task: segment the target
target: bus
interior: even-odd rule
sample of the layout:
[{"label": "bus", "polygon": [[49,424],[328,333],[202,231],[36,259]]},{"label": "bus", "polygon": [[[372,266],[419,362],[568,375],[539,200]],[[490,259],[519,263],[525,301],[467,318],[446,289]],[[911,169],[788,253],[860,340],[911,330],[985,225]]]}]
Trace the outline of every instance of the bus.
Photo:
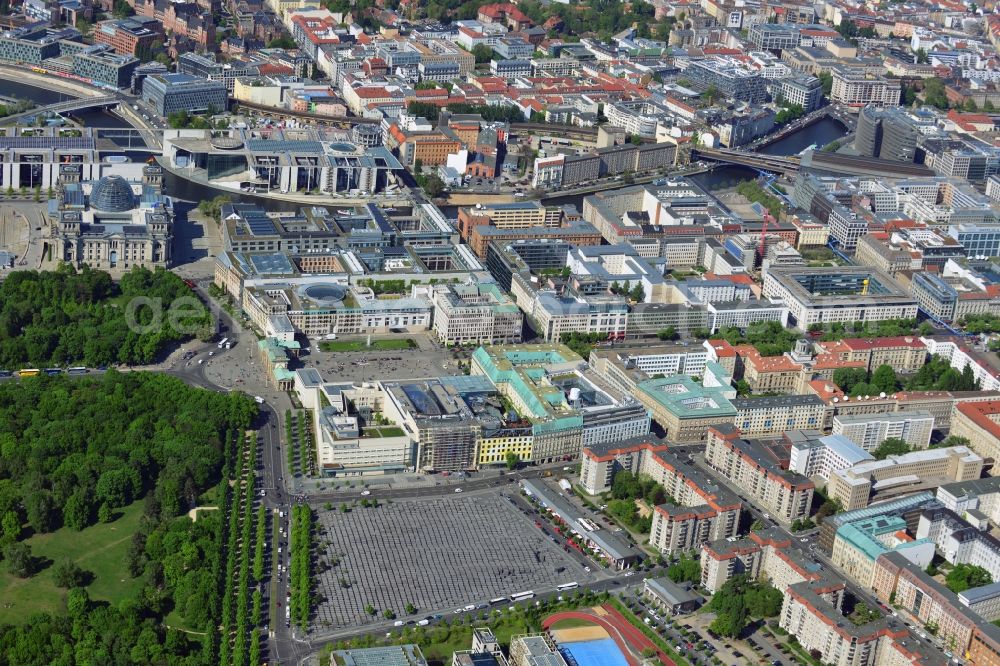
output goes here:
[{"label": "bus", "polygon": [[223,349],[229,339],[230,338],[226,337],[219,342],[218,347],[219,349]]},{"label": "bus", "polygon": [[77,367],[71,367],[67,369],[67,374],[72,375],[81,375],[87,373],[87,368],[84,366],[79,366]]},{"label": "bus", "polygon": [[567,583],[565,584],[559,585],[555,588],[559,591],[565,591],[573,589],[580,587],[579,586],[578,582],[574,582]]},{"label": "bus", "polygon": [[506,602],[507,601],[507,597],[497,597],[499,598],[494,598],[489,601],[490,606],[491,605],[495,605]]},{"label": "bus", "polygon": [[39,376],[41,372],[39,369],[22,369],[17,372],[18,377],[30,377]]},{"label": "bus", "polygon": [[528,591],[512,594],[509,598],[511,602],[516,602],[530,599],[535,596],[535,592],[530,590]]}]

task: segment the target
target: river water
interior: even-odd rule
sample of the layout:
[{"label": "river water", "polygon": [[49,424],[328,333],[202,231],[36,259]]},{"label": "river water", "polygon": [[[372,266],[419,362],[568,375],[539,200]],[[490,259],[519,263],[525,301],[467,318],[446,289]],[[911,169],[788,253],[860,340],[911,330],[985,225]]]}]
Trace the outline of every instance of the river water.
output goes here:
[{"label": "river water", "polygon": [[[847,130],[840,122],[830,118],[823,119],[760,150],[760,152],[772,155],[795,155],[812,144],[821,147],[847,134]],[[731,187],[744,180],[754,180],[758,175],[755,170],[742,166],[726,165],[717,167],[708,172],[689,177],[696,183],[707,190]],[[39,104],[49,104],[70,99],[69,95],[5,79],[0,79],[0,95],[30,99]],[[166,173],[165,184],[168,193],[174,198],[194,202],[215,197],[221,192]],[[75,120],[88,127],[125,128],[131,125],[114,113],[106,111],[85,111],[73,116]],[[228,195],[236,201],[258,204],[269,210],[296,210],[300,205],[252,195],[234,191]],[[562,197],[557,196],[545,201],[550,205],[574,204],[582,211],[583,195]],[[450,218],[457,217],[457,206],[446,206],[441,209]],[[129,153],[132,160],[144,160],[148,155]]]},{"label": "river water", "polygon": [[829,117],[824,117],[816,122],[780,140],[761,148],[756,152],[778,156],[797,155],[814,143],[817,148],[821,148],[835,140],[842,138],[847,134],[847,128],[839,121]]}]

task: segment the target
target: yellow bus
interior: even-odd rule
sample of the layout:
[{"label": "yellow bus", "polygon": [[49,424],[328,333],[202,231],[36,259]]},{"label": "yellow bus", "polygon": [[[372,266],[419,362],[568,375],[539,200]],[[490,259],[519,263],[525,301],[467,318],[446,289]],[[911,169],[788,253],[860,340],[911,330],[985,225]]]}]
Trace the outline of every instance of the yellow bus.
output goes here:
[{"label": "yellow bus", "polygon": [[19,377],[29,377],[38,376],[42,372],[38,369],[21,369],[17,373]]}]

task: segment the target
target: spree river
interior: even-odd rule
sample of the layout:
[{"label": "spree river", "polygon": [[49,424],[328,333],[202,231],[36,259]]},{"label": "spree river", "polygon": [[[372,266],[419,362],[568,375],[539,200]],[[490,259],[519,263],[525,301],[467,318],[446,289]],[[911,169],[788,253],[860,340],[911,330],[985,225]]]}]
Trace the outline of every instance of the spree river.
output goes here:
[{"label": "spree river", "polygon": [[[847,130],[839,121],[826,117],[758,151],[773,155],[795,155],[813,144],[820,147],[846,135]],[[707,190],[734,186],[741,181],[754,179],[758,175],[755,170],[741,166],[723,165],[701,174],[690,176],[691,180]],[[29,99],[41,105],[51,104],[72,98],[66,94],[5,79],[0,79],[0,95]],[[165,184],[168,193],[174,198],[193,202],[212,198],[221,192],[166,173]],[[86,127],[122,128],[132,126],[114,112],[93,110],[81,112],[72,117]],[[269,210],[295,210],[301,205],[252,195],[240,192],[226,192],[233,200],[258,204]],[[547,198],[546,203],[553,205],[575,204],[582,211],[583,195]],[[442,208],[445,215],[452,218],[457,217],[457,207],[447,206]],[[134,160],[147,159],[144,154],[130,153],[130,158]]]}]

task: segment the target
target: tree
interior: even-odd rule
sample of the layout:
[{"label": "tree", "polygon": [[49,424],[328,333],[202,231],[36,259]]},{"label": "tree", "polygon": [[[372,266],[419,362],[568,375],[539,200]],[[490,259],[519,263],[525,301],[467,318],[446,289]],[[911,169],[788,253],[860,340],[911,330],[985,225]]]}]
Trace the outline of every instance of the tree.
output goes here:
[{"label": "tree", "polygon": [[4,514],[2,520],[0,520],[0,540],[4,545],[18,540],[22,531],[21,521],[16,512],[8,510]]},{"label": "tree", "polygon": [[516,469],[520,462],[519,456],[515,453],[511,451],[507,451],[505,457],[506,465],[508,470],[512,470]]},{"label": "tree", "polygon": [[475,59],[475,64],[488,63],[493,59],[493,49],[487,45],[483,44],[479,44],[474,47],[472,52]]},{"label": "tree", "polygon": [[416,613],[418,609],[411,603],[408,602],[405,607],[405,611],[407,615],[412,615]]},{"label": "tree", "polygon": [[979,109],[978,108],[975,102],[972,98],[967,98],[964,103],[962,107],[964,111],[974,113]]},{"label": "tree", "polygon": [[752,388],[748,382],[744,378],[736,381],[736,388],[738,396],[743,397],[749,396],[753,394]]},{"label": "tree", "polygon": [[386,609],[385,611],[384,609],[383,615],[385,619],[392,620],[396,618],[396,616],[395,612],[390,609]]},{"label": "tree", "polygon": [[880,445],[871,454],[878,460],[882,460],[891,455],[902,455],[911,451],[911,448],[902,438],[891,437],[882,441]]},{"label": "tree", "polygon": [[915,56],[917,64],[925,64],[929,63],[929,58],[926,49],[921,47],[917,49]]},{"label": "tree", "polygon": [[933,78],[928,78],[923,80],[924,101],[928,104],[936,107],[940,109],[947,109],[949,105],[944,82],[939,79]]},{"label": "tree", "polygon": [[867,380],[867,370],[860,368],[839,368],[833,372],[833,381],[839,388],[849,394],[851,389],[857,385],[863,383]]},{"label": "tree", "polygon": [[271,40],[267,45],[268,48],[292,49],[296,48],[296,44],[292,38],[286,35],[282,35],[281,37]]},{"label": "tree", "polygon": [[968,564],[958,564],[953,567],[951,571],[947,574],[945,582],[947,587],[956,594],[972,588],[980,587],[994,582],[988,570],[980,566]]},{"label": "tree", "polygon": [[751,525],[750,530],[753,531],[758,531],[762,530],[766,527],[764,523],[759,519],[755,519]]},{"label": "tree", "polygon": [[445,185],[442,179],[436,174],[430,174],[423,181],[422,186],[426,193],[431,197],[437,197],[444,191]]},{"label": "tree", "polygon": [[832,73],[827,71],[819,73],[817,77],[821,83],[823,95],[829,97],[832,91]]},{"label": "tree", "polygon": [[85,586],[89,575],[73,561],[65,561],[56,565],[53,571],[53,577],[55,584],[59,587],[66,589]]},{"label": "tree", "polygon": [[645,295],[643,287],[641,283],[638,283],[630,290],[629,295],[632,300],[640,304],[644,299]]},{"label": "tree", "polygon": [[718,88],[714,84],[710,84],[703,93],[702,95],[707,101],[709,105],[713,104],[715,100],[720,97],[720,92]]},{"label": "tree", "polygon": [[36,564],[34,559],[31,554],[30,548],[26,543],[20,542],[9,544],[4,550],[4,556],[7,562],[10,573],[19,578],[28,578],[34,574]]},{"label": "tree", "polygon": [[891,366],[884,364],[878,367],[873,373],[871,378],[870,383],[877,391],[890,394],[896,391],[898,384],[895,372]]},{"label": "tree", "polygon": [[629,141],[634,145],[642,145],[643,141],[642,137],[637,134],[633,134],[629,136]]},{"label": "tree", "polygon": [[663,340],[669,340],[671,341],[676,340],[680,337],[675,328],[671,326],[661,330],[657,332],[658,339]]}]

